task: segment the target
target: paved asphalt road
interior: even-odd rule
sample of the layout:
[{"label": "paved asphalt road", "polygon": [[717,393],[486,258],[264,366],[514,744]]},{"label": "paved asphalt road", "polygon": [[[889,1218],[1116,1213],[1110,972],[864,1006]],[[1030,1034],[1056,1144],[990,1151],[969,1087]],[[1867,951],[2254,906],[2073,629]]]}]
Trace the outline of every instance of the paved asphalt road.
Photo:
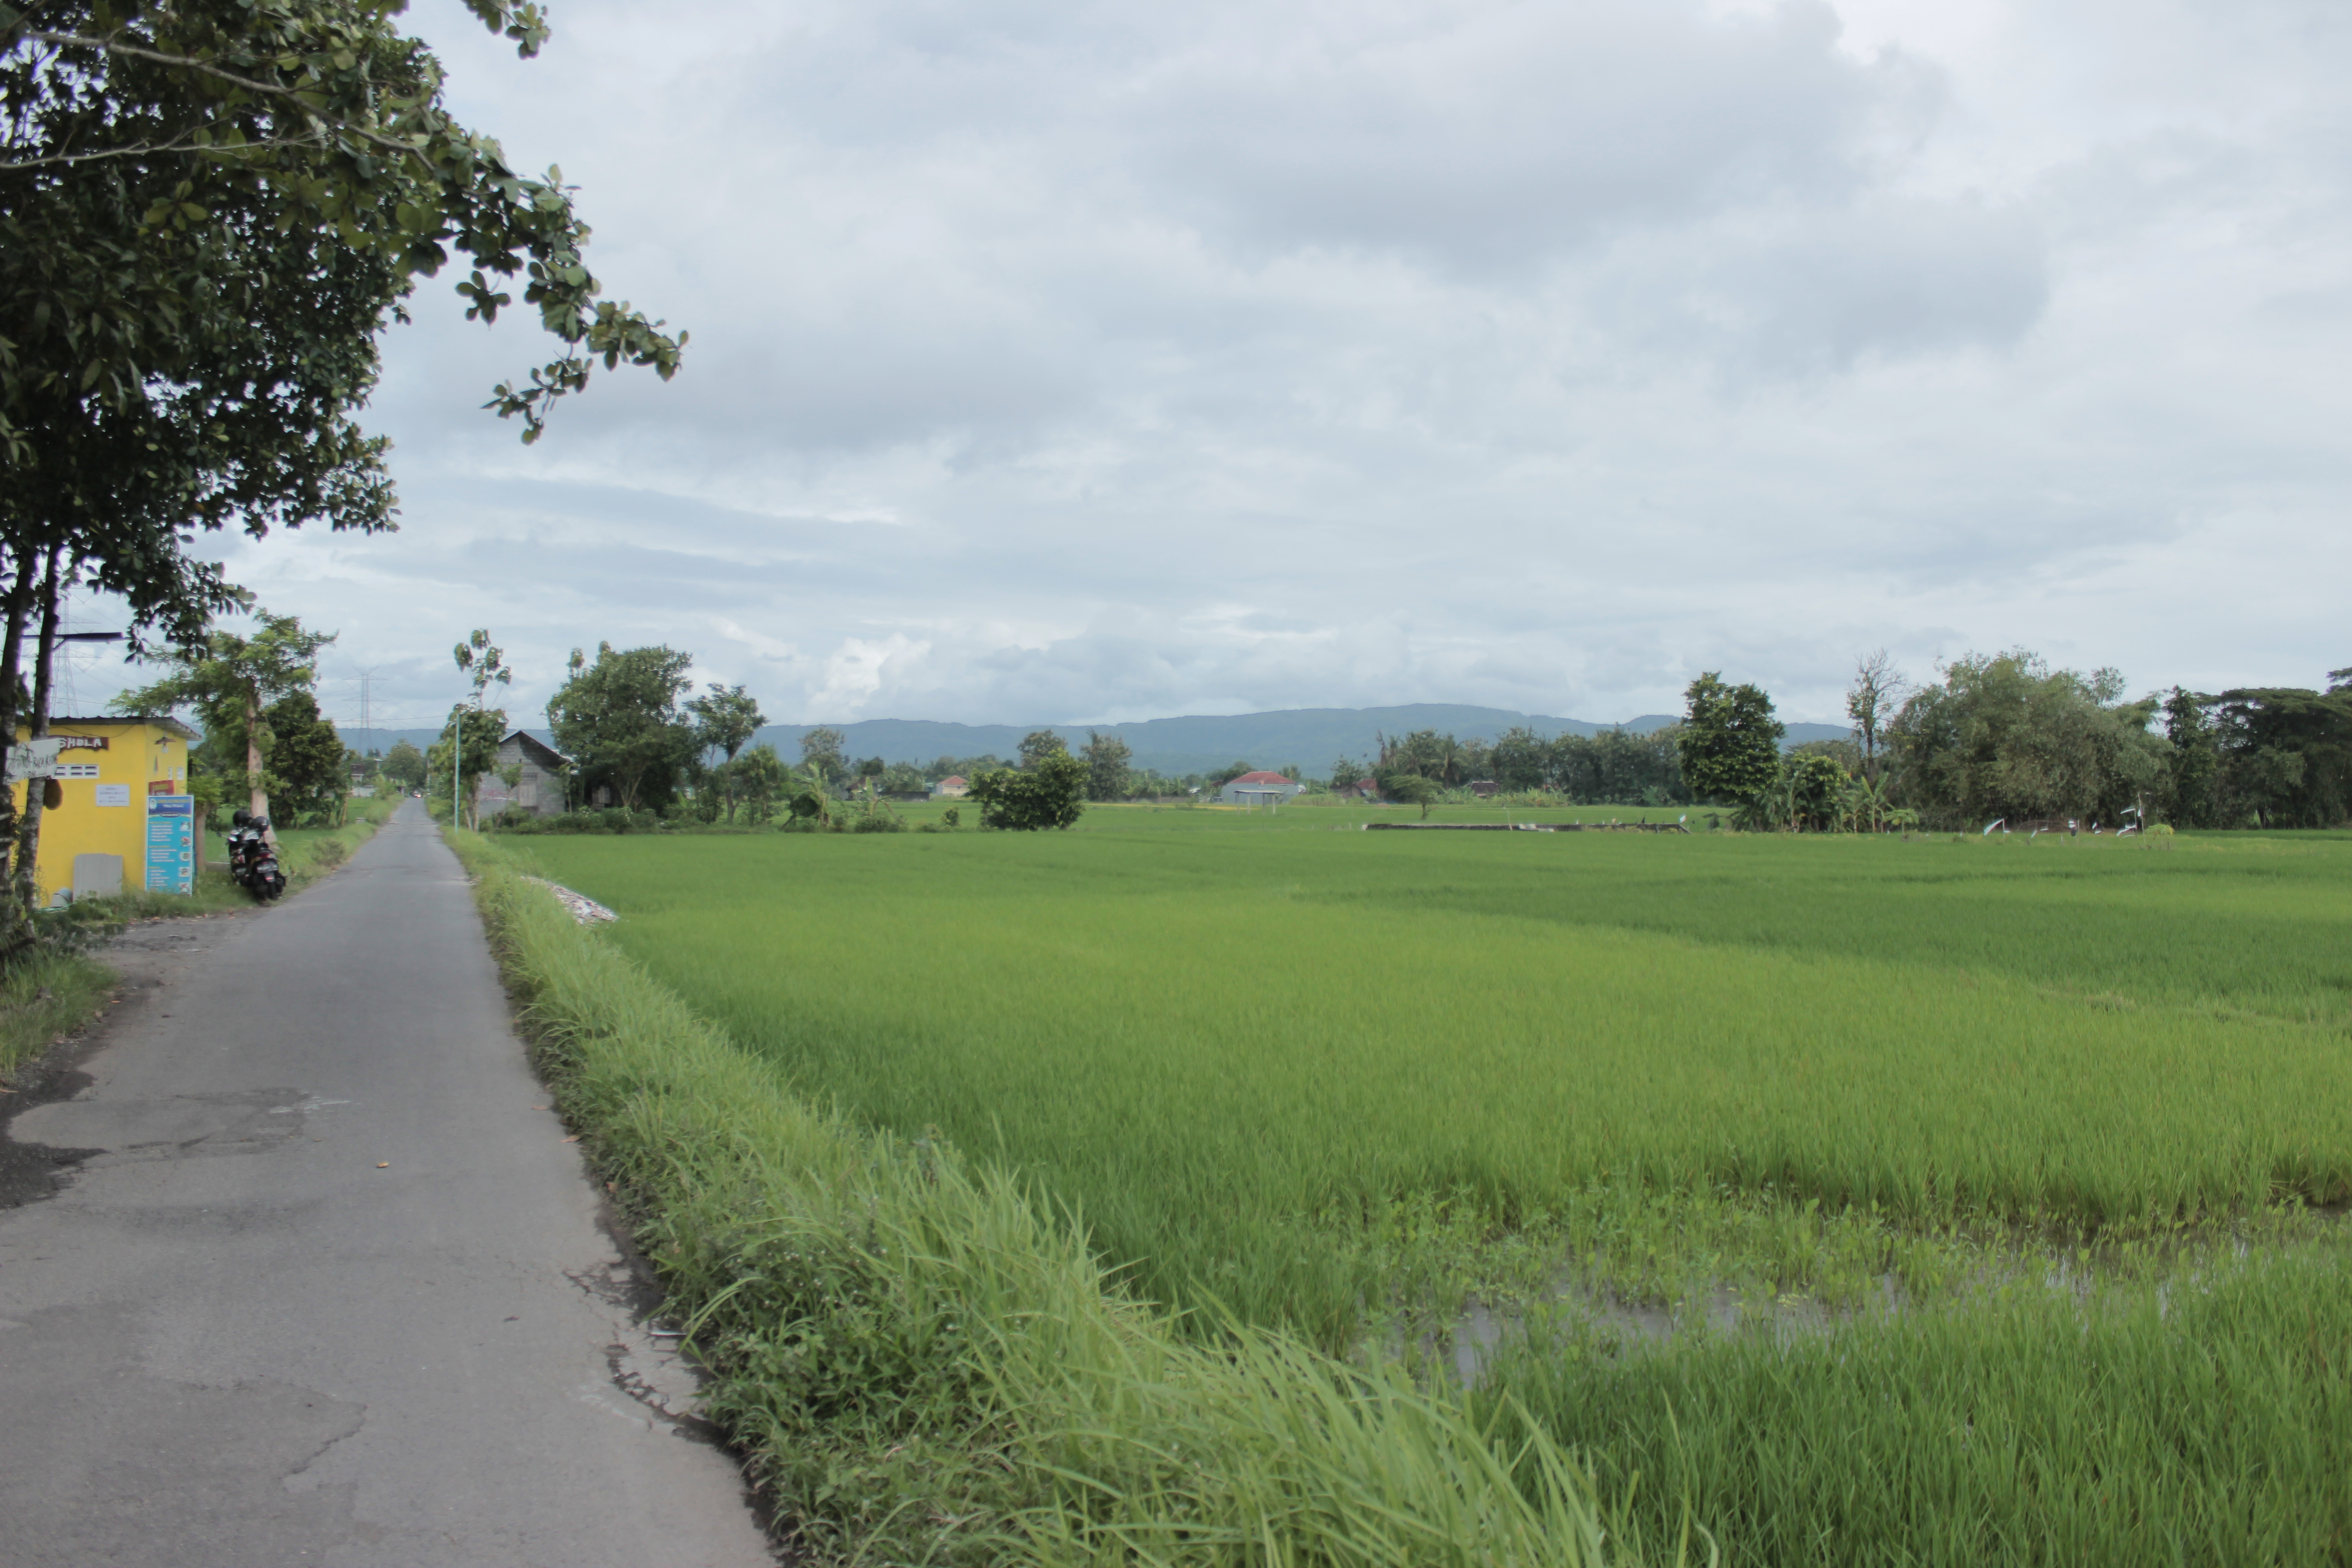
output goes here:
[{"label": "paved asphalt road", "polygon": [[458,864],[412,803],[341,871],[277,908],[232,920],[137,928],[188,933],[184,971],[111,1018],[78,1095],[22,1111],[5,1131],[17,1143],[96,1151],[56,1195],[0,1212],[0,1564],[195,1568],[753,1565],[772,1561],[732,1463],[680,1423],[691,1384],[635,1321],[621,1258],[599,1225],[598,1195],[526,1065]]}]

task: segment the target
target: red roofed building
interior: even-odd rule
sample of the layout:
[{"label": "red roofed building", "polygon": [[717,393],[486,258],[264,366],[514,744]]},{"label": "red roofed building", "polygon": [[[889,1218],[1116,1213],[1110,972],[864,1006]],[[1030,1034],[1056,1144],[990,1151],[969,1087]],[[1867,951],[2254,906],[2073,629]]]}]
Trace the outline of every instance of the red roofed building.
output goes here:
[{"label": "red roofed building", "polygon": [[961,798],[969,795],[969,784],[962,775],[950,775],[933,784],[930,788],[930,794],[933,798]]},{"label": "red roofed building", "polygon": [[1222,803],[1242,805],[1280,805],[1305,790],[1304,784],[1279,773],[1255,770],[1229,781],[1220,790],[1219,798]]}]

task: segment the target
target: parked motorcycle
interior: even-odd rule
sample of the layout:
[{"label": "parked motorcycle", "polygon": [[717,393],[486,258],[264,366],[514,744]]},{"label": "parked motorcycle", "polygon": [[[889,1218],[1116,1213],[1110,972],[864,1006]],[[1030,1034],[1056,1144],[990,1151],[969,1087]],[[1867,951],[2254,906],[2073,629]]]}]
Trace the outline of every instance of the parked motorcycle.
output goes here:
[{"label": "parked motorcycle", "polygon": [[241,810],[232,819],[232,826],[227,835],[231,878],[261,902],[268,902],[284,894],[287,880],[280,868],[276,849],[269,840],[269,823],[266,817],[253,817]]}]

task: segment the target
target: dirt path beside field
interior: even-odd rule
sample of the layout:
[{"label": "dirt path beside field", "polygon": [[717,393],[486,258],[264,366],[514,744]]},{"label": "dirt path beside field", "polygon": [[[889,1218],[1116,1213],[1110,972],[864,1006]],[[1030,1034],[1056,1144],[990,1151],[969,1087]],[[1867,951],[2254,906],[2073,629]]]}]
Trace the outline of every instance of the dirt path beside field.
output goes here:
[{"label": "dirt path beside field", "polygon": [[635,1283],[600,1219],[599,1195],[528,1068],[458,865],[412,805],[333,877],[270,910],[133,927],[107,956],[125,975],[119,999],[85,1041],[25,1076],[1,1112],[0,1288],[0,1564],[344,1565],[756,1565],[772,1561],[730,1460],[698,1436],[690,1379],[637,1321]]}]

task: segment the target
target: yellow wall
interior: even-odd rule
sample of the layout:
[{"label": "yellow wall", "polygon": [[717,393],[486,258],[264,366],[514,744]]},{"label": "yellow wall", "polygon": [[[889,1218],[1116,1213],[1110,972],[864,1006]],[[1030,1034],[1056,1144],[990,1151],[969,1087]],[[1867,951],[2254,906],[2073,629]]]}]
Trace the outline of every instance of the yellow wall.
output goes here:
[{"label": "yellow wall", "polygon": [[[41,902],[52,902],[60,889],[71,889],[75,855],[99,852],[122,858],[124,891],[136,892],[146,888],[149,793],[184,795],[187,789],[187,742],[174,731],[143,721],[52,721],[51,736],[100,736],[108,742],[107,750],[68,750],[59,754],[61,772],[96,766],[96,776],[60,776],[62,805],[43,813],[36,872]],[[127,786],[127,804],[100,806],[98,803],[101,785]],[[18,808],[23,808],[24,785],[11,788]],[[19,730],[20,743],[28,732]]]}]

